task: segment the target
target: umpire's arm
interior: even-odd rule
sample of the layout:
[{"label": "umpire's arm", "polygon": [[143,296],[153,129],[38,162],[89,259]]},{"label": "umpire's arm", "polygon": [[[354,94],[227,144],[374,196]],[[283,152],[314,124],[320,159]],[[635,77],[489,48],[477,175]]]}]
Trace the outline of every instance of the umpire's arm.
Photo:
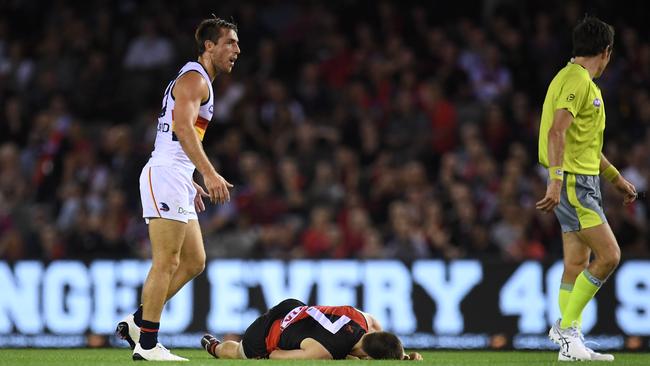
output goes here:
[{"label": "umpire's arm", "polygon": [[[573,121],[574,117],[567,109],[559,109],[554,112],[553,122],[548,133],[548,150],[549,168],[556,167],[562,167],[564,155],[565,139],[566,132]],[[551,212],[560,202],[560,195],[562,187],[562,179],[551,179],[548,185],[545,197],[536,203],[536,208],[545,212]]]}]

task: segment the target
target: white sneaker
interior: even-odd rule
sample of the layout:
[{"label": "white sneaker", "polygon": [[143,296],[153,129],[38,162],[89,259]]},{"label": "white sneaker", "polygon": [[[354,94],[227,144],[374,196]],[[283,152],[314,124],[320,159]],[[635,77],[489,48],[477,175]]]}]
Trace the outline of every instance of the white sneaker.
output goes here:
[{"label": "white sneaker", "polygon": [[[593,350],[587,347],[585,347],[590,357],[590,358],[586,360],[597,361],[611,362],[615,360],[615,359],[614,355],[610,354],[603,354],[596,352]],[[565,355],[564,355],[561,350],[558,356],[558,361],[575,361],[577,360],[570,357]]]},{"label": "white sneaker", "polygon": [[554,343],[558,345],[561,345],[561,335],[560,331],[561,327],[560,328],[561,319],[557,319],[550,329],[548,335],[549,339]]},{"label": "white sneaker", "polygon": [[139,343],[135,347],[132,357],[134,361],[139,361],[143,360],[148,361],[189,361],[188,359],[174,355],[160,343],[157,343],[156,346],[151,349],[147,350],[143,349]]},{"label": "white sneaker", "polygon": [[592,362],[593,361],[614,361],[615,357],[611,354],[603,354],[596,352],[591,349],[587,347],[586,348],[587,350],[590,354]]},{"label": "white sneaker", "polygon": [[140,329],[135,323],[133,314],[129,314],[120,322],[118,324],[115,331],[116,335],[122,339],[127,341],[132,351],[139,342],[140,336]]},{"label": "white sneaker", "polygon": [[[592,349],[586,346],[586,342],[584,338],[584,336],[580,331],[581,338],[585,347],[590,354],[592,362],[593,361],[614,361],[614,356],[611,354],[603,354],[596,352]],[[592,342],[590,343],[594,343],[596,342]]]},{"label": "white sneaker", "polygon": [[[559,335],[560,349],[558,357],[558,361],[580,361],[591,360],[591,355],[587,348],[584,344],[582,335],[575,322],[571,327],[564,329],[560,328],[558,331]],[[553,331],[552,327],[551,331]]]},{"label": "white sneaker", "polygon": [[[561,319],[558,319],[553,325],[549,331],[548,336],[551,341],[558,345],[562,344],[561,340],[561,336],[562,336],[560,332],[561,328]],[[590,348],[585,346],[585,348],[590,355],[590,359],[593,361],[614,361],[615,357],[611,354],[602,354],[593,350]],[[578,329],[583,344],[585,343],[584,336]],[[557,356],[559,360],[562,356]]]}]

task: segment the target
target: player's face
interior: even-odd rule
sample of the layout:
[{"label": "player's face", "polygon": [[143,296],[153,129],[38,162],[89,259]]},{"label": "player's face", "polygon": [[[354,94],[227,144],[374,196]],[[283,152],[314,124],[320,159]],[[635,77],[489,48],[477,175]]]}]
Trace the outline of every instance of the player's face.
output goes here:
[{"label": "player's face", "polygon": [[230,73],[240,52],[238,36],[234,30],[228,29],[224,29],[224,33],[219,37],[218,41],[210,51],[212,62],[218,72]]}]

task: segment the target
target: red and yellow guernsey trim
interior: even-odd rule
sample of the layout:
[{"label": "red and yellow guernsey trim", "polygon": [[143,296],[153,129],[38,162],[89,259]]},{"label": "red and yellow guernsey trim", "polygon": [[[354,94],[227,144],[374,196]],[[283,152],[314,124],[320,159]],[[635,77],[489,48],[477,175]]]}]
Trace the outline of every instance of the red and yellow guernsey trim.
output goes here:
[{"label": "red and yellow guernsey trim", "polygon": [[209,121],[208,120],[204,118],[199,116],[196,121],[194,125],[195,130],[198,134],[201,141],[203,140]]},{"label": "red and yellow guernsey trim", "polygon": [[[206,119],[200,116],[198,116],[194,124],[194,128],[198,135],[200,140],[202,141],[204,137],[206,129],[207,129],[209,121]],[[174,110],[172,110],[172,123],[171,125],[172,133],[174,133]]]}]

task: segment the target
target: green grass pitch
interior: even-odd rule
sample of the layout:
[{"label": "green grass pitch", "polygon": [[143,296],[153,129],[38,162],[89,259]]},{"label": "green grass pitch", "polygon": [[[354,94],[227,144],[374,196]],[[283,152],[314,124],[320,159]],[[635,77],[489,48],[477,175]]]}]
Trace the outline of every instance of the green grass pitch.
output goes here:
[{"label": "green grass pitch", "polygon": [[[0,349],[0,365],[40,365],[65,366],[88,365],[92,366],[125,365],[132,364],[130,351],[126,349]],[[418,365],[444,365],[448,366],[483,365],[498,366],[521,365],[567,365],[556,361],[557,352],[500,351],[427,351],[422,353],[425,360]],[[384,365],[403,364],[409,361],[290,361],[268,360],[218,360],[213,358],[204,351],[197,349],[180,349],[174,352],[179,355],[190,359],[190,362],[180,362],[171,364],[192,365],[233,366],[264,365],[280,366],[315,365],[328,365],[333,362],[338,366],[365,364],[369,362],[373,364]],[[615,353],[616,359],[612,365],[650,365],[650,353]]]}]

